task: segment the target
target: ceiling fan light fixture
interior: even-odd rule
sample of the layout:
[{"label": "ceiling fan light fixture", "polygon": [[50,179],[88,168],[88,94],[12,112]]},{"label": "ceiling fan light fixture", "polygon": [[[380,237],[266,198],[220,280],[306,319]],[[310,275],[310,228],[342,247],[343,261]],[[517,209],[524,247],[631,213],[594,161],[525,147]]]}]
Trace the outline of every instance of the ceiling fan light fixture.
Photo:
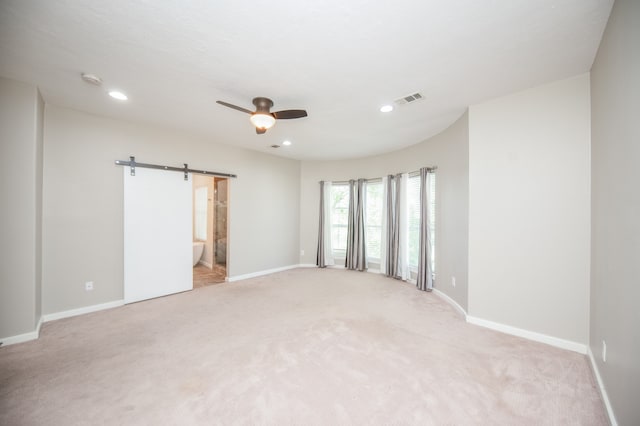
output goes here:
[{"label": "ceiling fan light fixture", "polygon": [[271,114],[259,113],[255,113],[251,115],[250,120],[255,127],[261,129],[268,129],[272,127],[275,123],[275,118]]}]

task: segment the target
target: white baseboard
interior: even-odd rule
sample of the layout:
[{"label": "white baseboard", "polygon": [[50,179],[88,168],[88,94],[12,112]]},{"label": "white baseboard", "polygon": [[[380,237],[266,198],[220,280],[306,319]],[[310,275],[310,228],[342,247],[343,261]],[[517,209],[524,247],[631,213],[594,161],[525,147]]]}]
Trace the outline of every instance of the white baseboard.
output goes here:
[{"label": "white baseboard", "polygon": [[48,322],[56,320],[75,316],[84,314],[122,306],[124,305],[124,300],[117,300],[115,301],[109,302],[101,304],[88,306],[70,310],[49,314],[43,315],[43,321]]},{"label": "white baseboard", "polygon": [[227,282],[233,282],[242,280],[271,274],[297,268],[317,268],[317,264],[297,264],[293,265],[290,265],[283,267],[276,268],[240,275],[225,278]]},{"label": "white baseboard", "polygon": [[271,274],[288,270],[293,269],[300,267],[300,265],[296,264],[294,265],[290,265],[286,266],[267,270],[259,271],[251,273],[228,277],[228,282],[233,282],[257,277]]},{"label": "white baseboard", "polygon": [[41,317],[38,322],[34,331],[29,332],[14,336],[10,336],[5,338],[0,338],[0,342],[2,343],[2,346],[6,346],[15,344],[22,343],[33,340],[37,340],[39,336],[41,326],[43,322],[43,317]]},{"label": "white baseboard", "polygon": [[597,382],[600,392],[602,398],[604,402],[611,426],[617,426],[618,424],[615,418],[614,412],[609,399],[596,362],[593,354],[590,347],[588,349],[588,357],[590,361],[591,367]]},{"label": "white baseboard", "polygon": [[521,337],[553,346],[587,355],[587,345],[542,334],[511,326],[506,325],[467,315],[467,322],[476,325],[513,335]]},{"label": "white baseboard", "polygon": [[467,312],[453,299],[449,296],[443,292],[434,287],[432,290],[435,294],[442,298],[451,305],[462,315],[465,320],[467,319]]}]

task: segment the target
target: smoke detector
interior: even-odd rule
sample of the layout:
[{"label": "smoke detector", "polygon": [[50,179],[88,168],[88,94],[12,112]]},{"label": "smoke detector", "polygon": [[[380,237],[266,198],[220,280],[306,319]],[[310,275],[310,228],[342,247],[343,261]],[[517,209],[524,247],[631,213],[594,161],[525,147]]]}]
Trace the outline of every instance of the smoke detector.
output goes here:
[{"label": "smoke detector", "polygon": [[102,79],[99,77],[93,74],[87,73],[82,73],[81,76],[82,80],[86,82],[87,83],[97,86],[101,86],[102,84]]}]

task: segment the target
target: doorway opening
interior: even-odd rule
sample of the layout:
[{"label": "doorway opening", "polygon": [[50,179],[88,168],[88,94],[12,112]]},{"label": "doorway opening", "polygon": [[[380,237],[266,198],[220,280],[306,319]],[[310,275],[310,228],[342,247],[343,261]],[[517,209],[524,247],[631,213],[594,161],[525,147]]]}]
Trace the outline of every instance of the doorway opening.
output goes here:
[{"label": "doorway opening", "polygon": [[225,282],[227,277],[228,188],[228,179],[194,174],[193,179],[193,246],[194,254],[193,285],[194,289]]}]

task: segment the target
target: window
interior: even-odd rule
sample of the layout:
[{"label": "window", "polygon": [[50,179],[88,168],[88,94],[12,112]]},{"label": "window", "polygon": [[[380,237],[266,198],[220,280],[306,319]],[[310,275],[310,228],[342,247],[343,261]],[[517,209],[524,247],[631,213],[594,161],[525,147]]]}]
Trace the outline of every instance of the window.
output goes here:
[{"label": "window", "polygon": [[[420,225],[420,210],[421,206],[420,199],[420,175],[408,178],[407,198],[408,196],[408,251],[409,265],[412,270],[417,270],[418,265],[419,253]],[[430,214],[428,220],[428,225],[430,229],[430,241],[432,249],[430,253],[431,270],[435,273],[435,178],[435,174],[430,174]]]},{"label": "window", "polygon": [[382,225],[383,195],[382,182],[369,182],[366,184],[364,222],[365,222],[365,238],[367,254],[367,259],[379,262],[381,255]]},{"label": "window", "polygon": [[407,226],[408,230],[408,261],[410,269],[417,269],[418,265],[419,253],[420,225],[420,175],[417,176],[409,177],[407,186],[408,216]]},{"label": "window", "polygon": [[334,256],[339,257],[345,257],[346,251],[348,228],[349,194],[349,186],[345,185],[333,184],[331,188],[331,195],[330,199],[331,207],[331,242]]},{"label": "window", "polygon": [[[380,263],[383,250],[382,243],[383,238],[382,231],[384,218],[383,216],[384,188],[381,180],[367,181],[365,186],[364,203],[364,215],[365,237],[367,260],[376,263]],[[406,192],[407,197],[406,204],[403,203],[403,219],[404,227],[401,231],[403,241],[406,233],[406,239],[403,247],[408,247],[407,257],[409,269],[414,275],[417,271],[419,260],[420,222],[420,175],[408,177]],[[338,259],[343,259],[346,255],[348,232],[348,221],[350,193],[348,184],[340,183],[333,183],[331,187],[328,206],[330,218],[331,243],[333,256]],[[435,273],[435,174],[431,173],[430,178],[430,213],[428,221],[432,249],[430,255],[431,270]]]},{"label": "window", "polygon": [[431,269],[434,274],[435,272],[435,223],[436,213],[435,215],[436,205],[435,201],[436,197],[436,174],[431,172],[430,177],[430,197],[431,195],[430,204],[430,215],[429,219],[430,235],[430,241],[432,249],[430,255]]}]

